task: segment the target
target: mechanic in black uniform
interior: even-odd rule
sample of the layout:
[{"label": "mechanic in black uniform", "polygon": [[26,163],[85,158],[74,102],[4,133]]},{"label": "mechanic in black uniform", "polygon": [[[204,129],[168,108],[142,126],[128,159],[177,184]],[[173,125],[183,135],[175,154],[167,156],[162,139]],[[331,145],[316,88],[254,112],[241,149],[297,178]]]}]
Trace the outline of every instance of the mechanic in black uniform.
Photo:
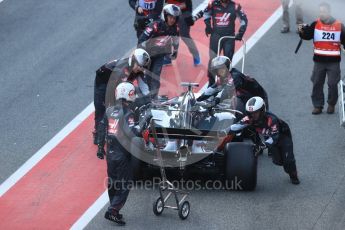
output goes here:
[{"label": "mechanic in black uniform", "polygon": [[97,155],[105,155],[104,147],[106,139],[107,143],[107,150],[106,154],[108,181],[108,193],[110,204],[105,214],[105,218],[120,225],[124,225],[125,223],[123,217],[119,212],[126,202],[129,192],[130,180],[132,180],[131,155],[126,148],[131,145],[131,139],[136,136],[141,136],[146,125],[152,117],[152,114],[147,114],[139,124],[135,126],[135,117],[132,104],[136,98],[134,85],[129,82],[122,82],[116,87],[115,94],[116,104],[108,108],[104,117],[98,127],[98,148]]},{"label": "mechanic in black uniform", "polygon": [[134,27],[136,31],[137,37],[138,39],[145,29],[147,25],[155,20],[158,20],[161,14],[163,8],[164,2],[164,0],[129,0],[129,4],[132,9],[135,10],[136,14],[134,23]]},{"label": "mechanic in black uniform", "polygon": [[264,89],[255,79],[245,75],[235,68],[232,68],[231,61],[228,57],[224,56],[219,56],[214,58],[211,62],[210,69],[213,75],[215,75],[216,82],[205,90],[205,91],[201,96],[197,98],[197,101],[203,101],[212,97],[212,106],[217,104],[221,102],[225,99],[230,99],[236,96],[235,104],[234,107],[238,110],[244,113],[245,111],[244,105],[251,97],[258,96],[264,98],[266,104],[268,105],[268,99],[266,91]]},{"label": "mechanic in black uniform", "polygon": [[[210,61],[217,55],[218,43],[219,39],[224,36],[235,36],[236,40],[241,40],[247,28],[248,21],[246,15],[243,11],[241,6],[233,1],[229,0],[211,0],[208,5],[204,12],[204,21],[206,25],[206,29],[205,30],[206,36],[211,35],[210,40],[210,49],[209,53]],[[235,45],[235,40],[233,39],[224,39],[221,44],[221,50],[223,50],[223,55],[229,57],[231,61],[234,55]],[[235,21],[238,16],[240,20],[240,27],[238,33],[235,35]],[[209,85],[213,85],[214,79],[211,73],[209,71],[208,75],[209,79]],[[211,18],[212,20],[212,26],[211,23]]]},{"label": "mechanic in black uniform", "polygon": [[[169,4],[174,4],[178,6],[181,10],[181,15],[179,18],[178,24],[181,38],[184,42],[188,48],[193,57],[193,61],[195,67],[201,64],[200,56],[197,48],[190,34],[190,28],[191,26],[194,22],[192,18],[193,9],[192,0],[166,0],[165,2]],[[170,62],[168,61],[164,63],[166,64],[171,64],[171,59]],[[191,24],[187,23],[188,19]]]},{"label": "mechanic in black uniform", "polygon": [[[259,97],[251,97],[246,104],[246,111],[248,115],[239,122],[230,126],[225,132],[228,133],[234,133],[242,131],[243,136],[251,137],[256,143],[264,148],[268,147],[268,149],[272,156],[273,163],[280,166],[283,166],[284,170],[289,176],[292,184],[299,184],[300,182],[298,178],[296,164],[293,149],[293,144],[291,131],[287,123],[270,112],[266,112],[264,100]],[[259,135],[264,138],[264,144],[260,139]]]},{"label": "mechanic in black uniform", "polygon": [[160,86],[160,76],[164,60],[164,56],[171,55],[171,59],[176,59],[179,42],[179,32],[177,24],[179,17],[181,13],[180,9],[175,5],[169,4],[163,7],[162,17],[163,18],[151,23],[145,30],[139,38],[139,42],[138,46],[143,48],[150,54],[151,60],[150,73],[145,76],[146,81],[149,86],[152,98],[157,99]]},{"label": "mechanic in black uniform", "polygon": [[150,62],[150,56],[145,50],[141,49],[136,49],[129,58],[111,61],[101,66],[96,72],[96,74],[94,86],[94,90],[95,122],[93,134],[94,140],[95,145],[97,141],[97,134],[96,130],[100,121],[104,116],[105,110],[105,99],[108,82],[111,82],[112,87],[115,89],[118,84],[123,81],[131,81],[138,80],[138,85],[140,90],[143,95],[149,95],[149,90],[148,86],[143,79],[143,74],[144,68],[149,68]]}]

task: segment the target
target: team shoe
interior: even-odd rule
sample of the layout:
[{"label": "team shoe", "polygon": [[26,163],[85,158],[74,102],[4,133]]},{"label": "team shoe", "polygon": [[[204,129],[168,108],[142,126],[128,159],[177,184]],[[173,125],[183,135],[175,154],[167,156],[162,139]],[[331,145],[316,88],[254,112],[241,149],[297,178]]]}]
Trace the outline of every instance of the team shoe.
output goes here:
[{"label": "team shoe", "polygon": [[194,66],[197,66],[201,64],[201,60],[199,55],[195,57],[193,57]]},{"label": "team shoe", "polygon": [[290,32],[290,31],[289,27],[284,27],[281,29],[281,33],[286,33]]},{"label": "team shoe", "polygon": [[292,184],[296,185],[300,184],[300,180],[298,179],[297,172],[294,172],[289,174],[290,180]]},{"label": "team shoe", "polygon": [[322,113],[322,107],[315,107],[312,112],[313,115],[317,115]]},{"label": "team shoe", "polygon": [[327,109],[327,113],[329,114],[333,114],[335,111],[335,107],[336,106],[332,105],[329,104]]},{"label": "team shoe", "polygon": [[123,215],[119,213],[112,213],[108,211],[107,210],[104,216],[104,218],[110,221],[117,223],[117,224],[122,226],[126,224],[126,223],[123,219]]}]

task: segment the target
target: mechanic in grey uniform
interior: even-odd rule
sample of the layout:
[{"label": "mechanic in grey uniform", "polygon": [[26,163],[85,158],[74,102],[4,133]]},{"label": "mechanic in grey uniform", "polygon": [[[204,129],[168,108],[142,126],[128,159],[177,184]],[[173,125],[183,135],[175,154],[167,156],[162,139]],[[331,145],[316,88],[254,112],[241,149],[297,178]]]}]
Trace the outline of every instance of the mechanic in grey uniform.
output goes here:
[{"label": "mechanic in grey uniform", "polygon": [[150,54],[151,60],[150,73],[145,74],[145,80],[149,86],[151,97],[157,100],[160,87],[160,77],[163,65],[165,55],[170,55],[171,59],[176,59],[178,51],[179,43],[179,31],[178,26],[179,16],[181,15],[181,11],[179,7],[173,4],[166,4],[163,9],[161,19],[153,22],[148,25],[145,30],[140,36],[138,40],[138,46],[146,50]]},{"label": "mechanic in grey uniform", "polygon": [[[165,2],[169,4],[174,4],[178,6],[181,10],[181,15],[179,18],[178,24],[181,38],[183,40],[193,57],[193,61],[195,67],[201,64],[201,62],[199,52],[195,44],[195,43],[191,37],[190,32],[191,25],[195,24],[194,23],[192,16],[193,7],[192,0],[166,0]],[[164,64],[167,65],[167,64],[171,64],[171,60],[167,59],[166,58]]]},{"label": "mechanic in grey uniform", "polygon": [[140,91],[143,95],[149,95],[149,88],[143,79],[143,73],[145,68],[149,68],[150,64],[150,56],[145,50],[141,49],[136,49],[129,58],[120,59],[111,61],[103,65],[96,71],[96,75],[94,85],[94,91],[95,123],[93,132],[94,144],[96,144],[97,136],[97,128],[100,121],[104,116],[106,99],[106,92],[109,82],[111,87],[115,89],[118,84],[123,81],[132,81],[137,80]]},{"label": "mechanic in grey uniform", "polygon": [[136,31],[137,39],[142,34],[145,29],[147,25],[155,20],[159,19],[163,8],[164,2],[164,0],[129,0],[129,4],[132,9],[135,10],[136,15],[135,16],[134,27]]},{"label": "mechanic in grey uniform", "polygon": [[248,99],[254,96],[259,96],[263,98],[268,106],[268,99],[267,94],[265,90],[255,79],[245,75],[235,68],[232,68],[231,61],[228,57],[224,56],[219,56],[212,59],[210,68],[212,72],[215,76],[216,81],[212,86],[208,87],[205,91],[201,96],[197,98],[197,101],[203,101],[211,98],[211,107],[221,102],[225,99],[230,99],[234,97],[236,99],[233,106],[238,110],[244,113],[245,111],[244,106]]},{"label": "mechanic in grey uniform", "polygon": [[135,88],[133,84],[129,82],[122,82],[116,87],[115,94],[115,105],[107,108],[106,113],[99,125],[97,130],[98,134],[98,148],[97,155],[105,155],[104,145],[105,147],[105,140],[107,144],[106,159],[107,163],[108,185],[108,193],[110,204],[105,214],[105,218],[120,225],[124,225],[125,223],[123,217],[119,212],[126,202],[130,188],[130,183],[133,177],[131,165],[131,154],[126,150],[131,144],[131,139],[136,136],[142,136],[142,133],[152,116],[150,113],[146,114],[137,126],[136,123],[135,116],[132,104],[136,98]]},{"label": "mechanic in grey uniform", "polygon": [[[264,100],[259,97],[251,97],[246,104],[246,110],[247,116],[237,123],[232,125],[223,132],[230,134],[242,132],[242,136],[250,138],[258,145],[262,147],[260,149],[267,148],[271,154],[273,163],[280,166],[283,166],[285,172],[289,175],[291,183],[296,185],[300,183],[297,172],[296,162],[294,157],[293,144],[291,131],[287,123],[272,113],[266,111]],[[260,136],[264,138],[264,143],[261,141]]]},{"label": "mechanic in grey uniform", "polygon": [[[290,30],[289,5],[291,0],[281,0],[283,11],[283,15],[282,20],[283,24],[281,29],[281,33],[288,33]],[[295,10],[296,24],[298,25],[303,24],[303,15],[302,4],[302,0],[293,0],[293,2],[295,6]],[[297,31],[298,33],[298,28]]]},{"label": "mechanic in grey uniform", "polygon": [[[227,56],[231,61],[234,54],[235,46],[235,40],[239,40],[243,40],[242,39],[247,28],[248,22],[247,16],[242,9],[241,5],[233,1],[229,0],[211,0],[204,12],[204,20],[206,27],[205,32],[206,36],[211,35],[210,40],[209,61],[209,65],[213,58],[217,55],[218,43],[219,39],[223,36],[235,36],[235,39],[224,39],[221,44],[221,50],[223,50],[224,56]],[[236,18],[240,18],[240,27],[237,33],[235,35],[235,22]],[[214,81],[214,77],[209,70],[208,76],[209,78],[209,86],[213,85]]]}]

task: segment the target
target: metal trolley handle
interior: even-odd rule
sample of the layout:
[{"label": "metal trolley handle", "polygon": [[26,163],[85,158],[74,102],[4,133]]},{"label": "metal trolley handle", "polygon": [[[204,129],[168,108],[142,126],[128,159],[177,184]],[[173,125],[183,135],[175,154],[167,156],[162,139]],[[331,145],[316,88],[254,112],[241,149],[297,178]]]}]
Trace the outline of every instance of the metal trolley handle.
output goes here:
[{"label": "metal trolley handle", "polygon": [[[246,57],[246,42],[243,38],[241,41],[243,45],[243,51],[242,66],[242,73],[244,73],[245,55]],[[221,43],[223,39],[235,39],[235,36],[224,36],[220,38],[218,42],[217,56],[219,56],[220,55]]]}]

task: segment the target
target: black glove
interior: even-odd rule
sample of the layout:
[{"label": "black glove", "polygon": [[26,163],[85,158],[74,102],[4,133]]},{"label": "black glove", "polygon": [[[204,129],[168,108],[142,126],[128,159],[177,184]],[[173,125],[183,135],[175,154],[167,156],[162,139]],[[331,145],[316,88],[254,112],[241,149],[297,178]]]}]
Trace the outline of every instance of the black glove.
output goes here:
[{"label": "black glove", "polygon": [[194,25],[194,21],[192,16],[187,16],[189,17],[184,18],[184,20],[187,26],[193,26]]},{"label": "black glove", "polygon": [[153,116],[152,115],[151,111],[149,109],[146,114],[142,120],[140,121],[139,126],[139,133],[142,133],[145,128],[146,130],[146,128],[148,125]]},{"label": "black glove", "polygon": [[248,125],[236,123],[232,125],[226,129],[225,129],[228,134],[234,134],[241,133],[243,129],[245,129]]},{"label": "black glove", "polygon": [[213,30],[211,26],[212,25],[206,24],[205,33],[208,38],[208,35],[212,34]]},{"label": "black glove", "polygon": [[235,40],[241,41],[243,36],[242,34],[238,33],[235,35]]},{"label": "black glove", "polygon": [[99,159],[104,159],[105,153],[104,147],[100,145],[98,145],[97,156]]}]

